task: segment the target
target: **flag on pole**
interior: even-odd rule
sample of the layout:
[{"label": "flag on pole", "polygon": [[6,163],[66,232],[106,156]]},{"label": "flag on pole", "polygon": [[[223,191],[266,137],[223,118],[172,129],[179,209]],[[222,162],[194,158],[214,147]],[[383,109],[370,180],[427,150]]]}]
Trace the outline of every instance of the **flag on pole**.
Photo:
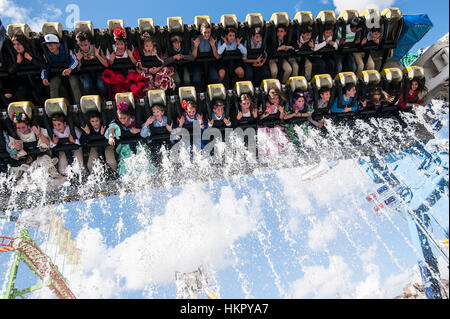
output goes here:
[{"label": "flag on pole", "polygon": [[62,217],[54,213],[53,214],[52,219],[50,227],[50,233],[49,240],[51,243],[58,244],[63,222]]},{"label": "flag on pole", "polygon": [[67,254],[67,260],[69,264],[74,264],[76,251],[76,239],[71,239],[69,247]]},{"label": "flag on pole", "polygon": [[61,232],[60,233],[59,241],[58,244],[60,251],[61,254],[67,254],[69,244],[70,244],[71,237],[70,236],[70,230],[63,228]]}]

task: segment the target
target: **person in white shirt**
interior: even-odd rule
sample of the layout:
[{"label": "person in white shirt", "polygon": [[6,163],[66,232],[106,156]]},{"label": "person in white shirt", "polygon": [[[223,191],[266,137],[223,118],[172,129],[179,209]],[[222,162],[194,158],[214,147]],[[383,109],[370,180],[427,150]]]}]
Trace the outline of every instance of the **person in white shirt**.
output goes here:
[{"label": "person in white shirt", "polygon": [[[324,48],[328,45],[337,50],[338,48],[338,44],[333,38],[333,31],[334,25],[325,25],[322,37],[322,41],[320,41],[320,36],[316,36],[315,43],[313,50],[316,52]],[[326,53],[322,55],[322,60],[326,63],[328,73],[334,78],[336,74],[340,72],[339,65],[342,67],[342,59],[336,58],[334,57],[339,57],[333,53]]]},{"label": "person in white shirt", "polygon": [[[234,51],[238,49],[241,53],[244,58],[247,54],[247,48],[242,44],[242,38],[236,38],[236,28],[230,27],[225,30],[225,35],[219,45],[217,49],[218,55],[222,56],[225,51]],[[225,61],[223,60],[219,62],[218,72],[219,76],[219,82],[223,82],[226,74],[227,70],[233,71],[236,75],[238,77],[239,81],[243,80],[245,75],[243,59],[238,60],[229,60]]]},{"label": "person in white shirt", "polygon": [[[53,131],[53,137],[50,143],[50,147],[55,148],[58,144],[60,140],[64,138],[68,138],[70,144],[75,144],[80,145],[81,131],[77,128],[75,128],[75,132],[76,136],[74,138],[70,132],[70,128],[67,124],[65,117],[62,115],[57,114],[52,117]],[[58,170],[61,175],[66,175],[66,170],[69,163],[68,159],[64,151],[59,151],[58,156]],[[83,153],[81,147],[80,147],[75,150],[71,151],[74,159],[77,159],[78,163],[81,167],[84,167]]]}]

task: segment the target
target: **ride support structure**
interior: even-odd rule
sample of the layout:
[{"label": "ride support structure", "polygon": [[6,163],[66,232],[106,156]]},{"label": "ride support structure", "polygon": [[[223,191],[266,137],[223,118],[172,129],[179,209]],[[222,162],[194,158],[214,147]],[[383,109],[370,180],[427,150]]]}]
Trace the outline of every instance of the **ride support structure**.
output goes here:
[{"label": "ride support structure", "polygon": [[[36,244],[32,239],[27,229],[22,229],[20,233],[20,237],[8,237],[0,236],[0,253],[5,252],[15,252],[16,256],[12,266],[6,291],[2,299],[14,299],[18,297],[24,298],[24,295],[47,286],[54,294],[58,299],[77,299],[68,286],[67,281],[50,259]],[[20,260],[41,280],[41,284],[36,285],[20,290],[15,287],[15,284],[19,268]]]}]

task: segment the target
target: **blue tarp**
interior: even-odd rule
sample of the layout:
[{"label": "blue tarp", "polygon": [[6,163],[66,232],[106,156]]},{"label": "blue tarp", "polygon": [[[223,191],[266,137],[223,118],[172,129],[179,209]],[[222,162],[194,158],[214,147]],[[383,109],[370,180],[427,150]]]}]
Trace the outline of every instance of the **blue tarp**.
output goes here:
[{"label": "blue tarp", "polygon": [[423,38],[426,33],[433,27],[433,25],[427,14],[420,14],[416,15],[403,15],[403,26],[399,41],[396,49],[394,49],[392,60],[399,60],[408,53],[411,48],[419,41]]}]

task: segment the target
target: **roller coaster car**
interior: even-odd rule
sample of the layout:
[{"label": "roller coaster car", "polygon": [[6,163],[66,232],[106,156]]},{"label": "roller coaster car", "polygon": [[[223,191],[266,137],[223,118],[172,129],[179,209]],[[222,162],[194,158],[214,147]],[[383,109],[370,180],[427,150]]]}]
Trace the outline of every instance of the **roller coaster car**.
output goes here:
[{"label": "roller coaster car", "polygon": [[356,32],[355,37],[355,41],[351,42],[346,42],[341,45],[339,43],[339,51],[342,53],[357,52],[361,45],[354,42],[358,39],[362,40],[361,39],[362,33],[363,19],[359,15],[358,10],[343,10],[340,14],[337,21],[336,26],[341,35],[341,39],[346,39],[348,29],[351,26],[352,22],[357,22],[357,28],[361,29],[360,31]]},{"label": "roller coaster car", "polygon": [[[307,31],[311,31],[311,41],[314,41],[318,33],[314,18],[312,12],[308,11],[300,11],[296,13],[296,14],[293,20],[292,19],[294,36],[293,43],[295,43],[299,40],[302,33]],[[296,52],[296,56],[302,56],[312,54],[313,50],[307,45],[302,45]]]},{"label": "roller coaster car", "polygon": [[97,114],[100,117],[102,126],[105,126],[109,123],[104,104],[101,97],[98,95],[87,95],[81,97],[80,102],[80,106],[77,113],[76,111],[77,116],[74,116],[74,123],[79,127],[84,127],[87,125],[91,133],[87,138],[87,147],[103,147],[108,144],[106,139],[102,133],[101,135],[101,131],[96,133],[90,122],[90,114],[93,113]]},{"label": "roller coaster car", "polygon": [[[345,86],[352,84],[356,86],[356,91],[355,95],[352,99],[352,106],[357,105],[361,91],[361,85],[356,75],[352,72],[342,72],[337,74],[334,80],[334,85],[336,90],[337,108],[345,108],[342,103],[345,92],[343,92]],[[353,117],[356,112],[351,111],[343,113],[336,113],[335,115],[338,117]]]},{"label": "roller coaster car", "polygon": [[127,130],[125,130],[123,125],[119,120],[117,112],[117,107],[118,103],[123,102],[127,103],[131,116],[135,117],[136,123],[135,127],[141,129],[143,122],[143,117],[145,114],[145,99],[140,99],[136,100],[132,92],[125,92],[123,93],[116,93],[115,98],[113,102],[113,109],[109,110],[110,116],[112,115],[115,123],[120,127],[121,131],[121,135],[120,139],[117,143],[124,144],[134,144],[140,141],[141,137],[139,133],[134,134]]},{"label": "roller coaster car", "polygon": [[383,31],[381,48],[384,50],[383,58],[381,66],[385,64],[389,56],[392,56],[393,49],[397,47],[397,44],[401,34],[403,23],[403,18],[400,9],[396,8],[387,8],[382,11],[381,15],[381,19],[383,27]]},{"label": "roller coaster car", "polygon": [[[301,76],[293,76],[295,77],[290,77],[286,83],[286,86],[289,106],[293,100],[296,93],[302,93],[312,97],[311,90],[305,77]],[[286,122],[293,123],[297,124],[306,120],[307,120],[307,117],[294,117],[290,119],[284,121]],[[305,105],[305,108],[299,113],[307,113],[307,109]],[[305,99],[306,101],[306,96]]]},{"label": "roller coaster car", "polygon": [[[333,30],[333,41],[336,41],[338,29],[336,26],[337,20],[335,12],[331,10],[326,10],[324,11],[320,11],[317,16],[315,22],[317,33],[318,39],[318,43],[323,42],[323,34],[326,26],[331,26]],[[319,54],[328,53],[336,52],[335,48],[328,44],[325,47],[315,52]]]},{"label": "roller coaster car", "polygon": [[152,18],[139,18],[138,21],[138,27],[136,27],[133,34],[134,38],[134,43],[136,44],[141,60],[143,66],[148,68],[162,66],[162,62],[155,56],[145,56],[143,51],[144,47],[144,38],[149,36],[152,40],[153,44],[156,48],[157,54],[160,55],[166,47],[166,44],[164,43],[162,34],[159,26],[155,26]]},{"label": "roller coaster car", "polygon": [[[236,39],[242,38],[242,44],[244,44],[244,33],[243,29],[240,24],[236,15],[234,14],[225,14],[221,16],[220,22],[217,25],[217,29],[216,33],[218,41],[222,43],[222,37],[226,37],[226,32],[228,28],[233,28],[236,32]],[[242,59],[242,55],[239,49],[237,47],[236,50],[225,50],[222,54],[222,60],[238,60]]]},{"label": "roller coaster car", "polygon": [[[247,52],[247,59],[256,59],[260,56],[263,56],[265,52],[267,39],[266,23],[261,13],[254,13],[252,14],[247,14],[245,21],[242,25],[243,42],[245,41]],[[252,38],[257,29],[262,38],[262,43],[260,48],[252,48],[251,44]]]},{"label": "roller coaster car", "polygon": [[[166,51],[166,55],[170,57],[176,54],[175,50],[174,50],[172,45],[171,40],[173,36],[179,36],[181,39],[182,50],[182,54],[189,54],[191,49],[192,33],[190,30],[188,25],[184,24],[182,17],[167,17],[167,25],[163,29],[163,33],[164,43]],[[186,63],[181,60],[175,63]]]},{"label": "roller coaster car", "polygon": [[11,65],[15,63],[16,59],[16,54],[11,40],[14,36],[19,34],[23,34],[27,40],[30,46],[31,53],[34,59],[38,61],[43,64],[39,66],[35,63],[21,63],[14,72],[15,73],[20,76],[25,75],[39,75],[44,67],[42,60],[43,52],[40,39],[31,31],[30,27],[26,24],[10,24],[7,28],[7,34],[8,36],[5,40],[4,46],[3,48],[5,57],[9,58],[4,60]]},{"label": "roller coaster car", "polygon": [[[47,99],[45,102],[45,113],[48,119],[48,125],[47,129],[49,136],[53,136],[53,128],[52,117],[56,115],[63,115],[68,126],[69,126],[70,133],[75,139],[76,137],[74,119],[74,111],[72,107],[69,103],[65,98],[54,98],[52,99]],[[60,138],[57,145],[53,150],[55,152],[63,151],[66,152],[78,149],[81,146],[70,142],[68,138]],[[71,162],[72,158],[68,157],[70,164]]]},{"label": "roller coaster car", "polygon": [[[107,29],[103,36],[103,40],[105,44],[106,48],[105,53],[106,49],[110,54],[114,52],[113,45],[115,45],[114,34],[114,30],[119,29],[124,30],[126,37],[125,39],[126,49],[133,50],[133,44],[134,46],[133,40],[134,38],[131,31],[131,28],[125,26],[124,20],[120,19],[112,19],[107,21]],[[134,69],[135,67],[130,58],[115,59],[113,64],[109,67],[112,69],[117,70],[123,70]]]},{"label": "roller coaster car", "polygon": [[[258,97],[262,97],[262,94],[255,91],[261,91],[261,88],[254,88],[252,81],[240,81],[236,83],[234,92],[232,96],[232,103],[234,104],[234,108],[230,108],[230,113],[233,120],[235,119],[237,114],[241,111],[240,100],[242,95],[245,94],[249,95],[256,109],[260,103]],[[243,116],[240,120],[236,120],[236,126],[243,127],[243,126],[248,127],[253,127],[257,124],[257,120],[251,114],[250,117],[245,117]]]},{"label": "roller coaster car", "polygon": [[[183,100],[190,100],[194,102],[197,106],[197,112],[202,115],[204,119],[206,118],[208,113],[206,105],[206,97],[204,92],[197,94],[196,90],[194,86],[185,86],[179,88],[178,92],[178,96],[170,96],[170,102],[173,109],[173,113],[171,114],[176,114],[177,118],[181,118],[185,112],[181,105]],[[185,123],[183,127],[191,131],[193,126],[194,125]]]},{"label": "roller coaster car", "polygon": [[[211,22],[210,16],[195,16],[194,20],[194,24],[192,24],[190,30],[189,35],[190,33],[190,38],[189,43],[187,47],[190,50],[192,46],[192,42],[198,37],[202,35],[200,35],[201,29],[201,25],[206,22],[211,28],[211,37],[217,40],[221,39],[217,37],[217,32],[218,26]],[[212,52],[198,52],[196,60],[198,62],[203,62],[214,61],[216,60]]]},{"label": "roller coaster car", "polygon": [[381,77],[381,83],[382,89],[390,95],[394,97],[394,99],[388,106],[384,107],[382,111],[386,113],[394,111],[398,109],[396,105],[402,94],[404,89],[404,79],[402,71],[398,68],[387,68],[380,73]]},{"label": "roller coaster car", "polygon": [[[332,77],[328,74],[319,74],[315,75],[311,81],[311,88],[313,95],[313,109],[314,107],[313,119],[319,119],[330,114],[330,109],[335,97],[335,90],[333,85],[334,83]],[[330,90],[330,98],[327,106],[323,108],[319,108],[320,90],[324,88]]]},{"label": "roller coaster car", "polygon": [[[43,52],[47,62],[50,67],[50,76],[52,75],[61,74],[63,70],[67,69],[70,64],[70,50],[73,49],[73,43],[67,31],[64,31],[61,23],[57,22],[46,22],[42,24],[41,39],[41,43],[43,50]],[[50,58],[49,50],[44,42],[44,37],[49,34],[52,34],[57,36],[61,44],[64,48],[65,60],[64,62],[53,62]]]},{"label": "roller coaster car", "polygon": [[[7,116],[2,120],[4,129],[8,134],[8,135],[17,140],[20,140],[20,138],[17,134],[13,123],[14,117],[17,113],[24,113],[29,120],[30,118],[31,126],[38,126],[48,130],[48,120],[44,114],[43,109],[35,107],[32,102],[26,101],[21,102],[14,102],[9,104],[7,112]],[[23,149],[30,155],[36,155],[44,152],[37,147],[37,141],[33,142],[23,142]],[[50,131],[48,134],[50,135]]]},{"label": "roller coaster car", "polygon": [[[102,42],[102,38],[98,29],[94,29],[93,26],[92,21],[76,21],[74,24],[74,29],[72,33],[73,48],[74,47],[77,53],[80,49],[77,43],[76,37],[79,32],[82,32],[86,34],[87,38],[91,44],[103,51],[105,46]],[[94,58],[90,60],[83,59],[81,69],[81,71],[102,70],[104,68],[97,58]]]},{"label": "roller coaster car", "polygon": [[[376,113],[376,109],[370,102],[371,97],[373,90],[377,88],[381,88],[381,75],[375,70],[366,70],[361,72],[358,76],[360,84],[361,91],[360,96],[362,101],[368,101],[366,106],[361,110],[359,112],[360,115],[372,115]],[[388,102],[382,102],[380,111],[387,106]]]},{"label": "roller coaster car", "polygon": [[[292,36],[293,38],[293,26],[290,21],[288,13],[284,12],[276,12],[278,13],[273,13],[269,22],[267,31],[268,33],[268,37],[267,41],[272,47],[277,41],[277,29],[281,26],[286,27],[287,34],[286,35],[286,40],[290,45],[293,41]],[[276,58],[289,58],[293,53],[293,49],[288,51],[284,51],[274,52],[270,53],[271,57]]]},{"label": "roller coaster car", "polygon": [[423,68],[418,66],[410,66],[408,67],[407,67],[402,70],[403,76],[403,87],[404,87],[403,91],[404,97],[403,95],[404,100],[408,101],[408,94],[411,88],[411,84],[413,80],[417,81],[424,90],[425,86],[425,72]]},{"label": "roller coaster car", "polygon": [[[167,97],[165,91],[159,89],[157,90],[149,90],[146,97],[147,101],[148,108],[146,108],[145,117],[147,118],[153,115],[153,110],[151,109],[155,106],[161,106],[164,110],[164,114],[167,118],[167,124],[171,125],[173,123],[173,119],[176,118],[176,114],[174,114],[174,108],[170,106],[170,102],[167,101]],[[170,134],[166,127],[154,127],[152,124],[150,127],[151,134],[151,138],[153,141],[156,140],[170,139]]]},{"label": "roller coaster car", "polygon": [[[214,103],[218,100],[222,101],[224,106],[224,110],[225,118],[230,118],[230,114],[231,102],[233,98],[233,92],[231,89],[228,93],[225,87],[221,82],[217,84],[210,84],[207,86],[206,102],[208,120],[212,120],[213,107]],[[213,127],[219,128],[223,128],[226,126],[223,120],[214,120]]]},{"label": "roller coaster car", "polygon": [[[266,110],[266,104],[270,90],[274,88],[278,89],[285,97],[286,95],[286,86],[281,84],[281,82],[277,79],[266,79],[262,81],[261,87],[262,91],[261,96],[262,110],[264,114]],[[265,118],[259,121],[265,124],[263,126],[272,127],[280,122],[280,114],[278,110],[277,113],[269,115]]]},{"label": "roller coaster car", "polygon": [[359,15],[363,22],[362,27],[362,35],[361,39],[367,38],[368,34],[375,29],[379,29],[381,34],[380,35],[380,43],[378,44],[373,41],[367,41],[365,45],[361,45],[361,50],[368,51],[377,50],[381,48],[382,40],[382,36],[384,27],[379,9],[366,9]]}]

